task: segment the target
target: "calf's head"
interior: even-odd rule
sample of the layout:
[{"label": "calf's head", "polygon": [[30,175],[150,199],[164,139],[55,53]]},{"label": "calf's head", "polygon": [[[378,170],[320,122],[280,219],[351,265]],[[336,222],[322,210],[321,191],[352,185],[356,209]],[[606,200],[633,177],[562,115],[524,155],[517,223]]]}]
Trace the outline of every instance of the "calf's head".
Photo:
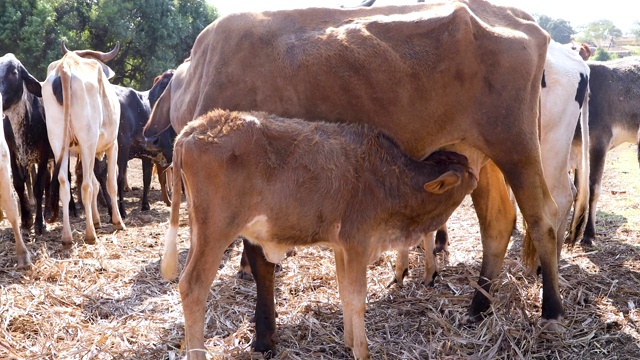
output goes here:
[{"label": "calf's head", "polygon": [[445,212],[452,211],[460,204],[466,195],[471,193],[477,187],[477,179],[468,164],[468,159],[463,155],[454,152],[444,151],[436,151],[424,160],[423,164],[428,170],[432,177],[437,176],[434,180],[427,181],[423,187],[428,194],[428,202],[434,207]]}]

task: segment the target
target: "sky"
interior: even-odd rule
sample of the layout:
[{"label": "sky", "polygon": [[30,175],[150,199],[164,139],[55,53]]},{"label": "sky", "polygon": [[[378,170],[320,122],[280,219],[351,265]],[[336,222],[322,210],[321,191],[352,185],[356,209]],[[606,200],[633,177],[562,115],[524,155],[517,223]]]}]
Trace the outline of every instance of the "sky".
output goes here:
[{"label": "sky", "polygon": [[[633,26],[634,21],[640,21],[640,13],[634,4],[633,8],[629,5],[637,0],[603,0],[597,1],[571,0],[492,0],[497,4],[518,7],[532,14],[546,15],[555,19],[559,18],[569,21],[574,30],[578,31],[580,26],[598,20],[606,19],[611,21],[625,33],[629,32]],[[313,6],[320,7],[336,7],[342,5],[356,5],[362,0],[238,0],[206,0],[219,9],[219,14],[223,15],[233,12],[271,10],[297,8]],[[377,0],[375,5],[385,5],[414,3],[418,1],[406,0]]]}]

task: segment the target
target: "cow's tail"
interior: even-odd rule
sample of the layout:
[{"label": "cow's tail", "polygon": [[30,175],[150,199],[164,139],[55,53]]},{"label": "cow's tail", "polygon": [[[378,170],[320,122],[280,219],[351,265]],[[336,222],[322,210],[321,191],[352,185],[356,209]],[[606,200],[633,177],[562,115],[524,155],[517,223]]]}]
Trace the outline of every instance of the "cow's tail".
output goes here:
[{"label": "cow's tail", "polygon": [[581,150],[580,169],[576,170],[577,193],[574,205],[574,211],[571,223],[570,233],[567,238],[567,243],[573,245],[578,239],[582,237],[586,226],[589,210],[589,175],[590,171],[589,154],[589,127],[588,123],[589,111],[588,101],[589,93],[587,89],[583,103],[580,119],[581,133]]},{"label": "cow's tail", "polygon": [[179,225],[179,213],[181,201],[182,181],[181,175],[182,159],[182,146],[176,141],[172,165],[167,170],[167,180],[172,177],[172,190],[171,207],[169,225],[167,232],[164,239],[164,254],[161,263],[161,275],[167,280],[174,280],[178,274],[178,263],[177,236]]},{"label": "cow's tail", "polygon": [[62,89],[58,100],[63,107],[63,132],[61,152],[55,160],[54,170],[52,175],[51,192],[51,201],[50,205],[53,211],[52,221],[56,220],[58,215],[59,193],[60,186],[58,178],[59,173],[62,162],[69,150],[69,143],[71,116],[71,71],[67,64],[63,61],[60,67],[59,76]]}]

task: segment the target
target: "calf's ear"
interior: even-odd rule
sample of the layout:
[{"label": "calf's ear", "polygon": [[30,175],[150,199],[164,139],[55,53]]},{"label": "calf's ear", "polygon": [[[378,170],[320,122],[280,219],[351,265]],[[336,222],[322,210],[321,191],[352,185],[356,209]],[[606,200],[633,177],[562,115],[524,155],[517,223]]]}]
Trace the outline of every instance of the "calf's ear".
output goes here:
[{"label": "calf's ear", "polygon": [[450,170],[442,175],[436,179],[429,182],[424,185],[424,189],[429,192],[436,194],[441,194],[445,192],[451,188],[456,186],[460,184],[461,180],[460,176],[457,172]]},{"label": "calf's ear", "polygon": [[41,88],[41,83],[36,79],[22,66],[20,66],[21,75],[24,83],[28,91],[34,95],[38,97],[42,97]]}]

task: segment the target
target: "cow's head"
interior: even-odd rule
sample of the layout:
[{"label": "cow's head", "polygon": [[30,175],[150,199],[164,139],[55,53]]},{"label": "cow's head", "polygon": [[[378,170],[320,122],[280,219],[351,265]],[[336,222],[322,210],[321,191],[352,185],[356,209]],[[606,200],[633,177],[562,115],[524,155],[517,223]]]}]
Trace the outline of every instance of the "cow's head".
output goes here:
[{"label": "cow's head", "polygon": [[154,80],[153,85],[149,92],[149,103],[152,108],[160,97],[167,87],[174,74],[174,69],[170,69],[157,76]]},{"label": "cow's head", "polygon": [[13,54],[9,53],[0,58],[0,92],[4,100],[4,109],[10,109],[19,102],[23,98],[24,87],[29,92],[41,98],[41,83],[31,75],[17,58]]},{"label": "cow's head", "polygon": [[61,48],[63,55],[72,52],[76,55],[82,58],[89,59],[93,59],[99,61],[107,78],[112,78],[115,74],[111,68],[104,64],[109,61],[116,57],[119,51],[120,47],[119,41],[117,42],[113,49],[107,53],[91,50],[80,50],[70,51],[66,46],[64,40],[61,43]]}]

